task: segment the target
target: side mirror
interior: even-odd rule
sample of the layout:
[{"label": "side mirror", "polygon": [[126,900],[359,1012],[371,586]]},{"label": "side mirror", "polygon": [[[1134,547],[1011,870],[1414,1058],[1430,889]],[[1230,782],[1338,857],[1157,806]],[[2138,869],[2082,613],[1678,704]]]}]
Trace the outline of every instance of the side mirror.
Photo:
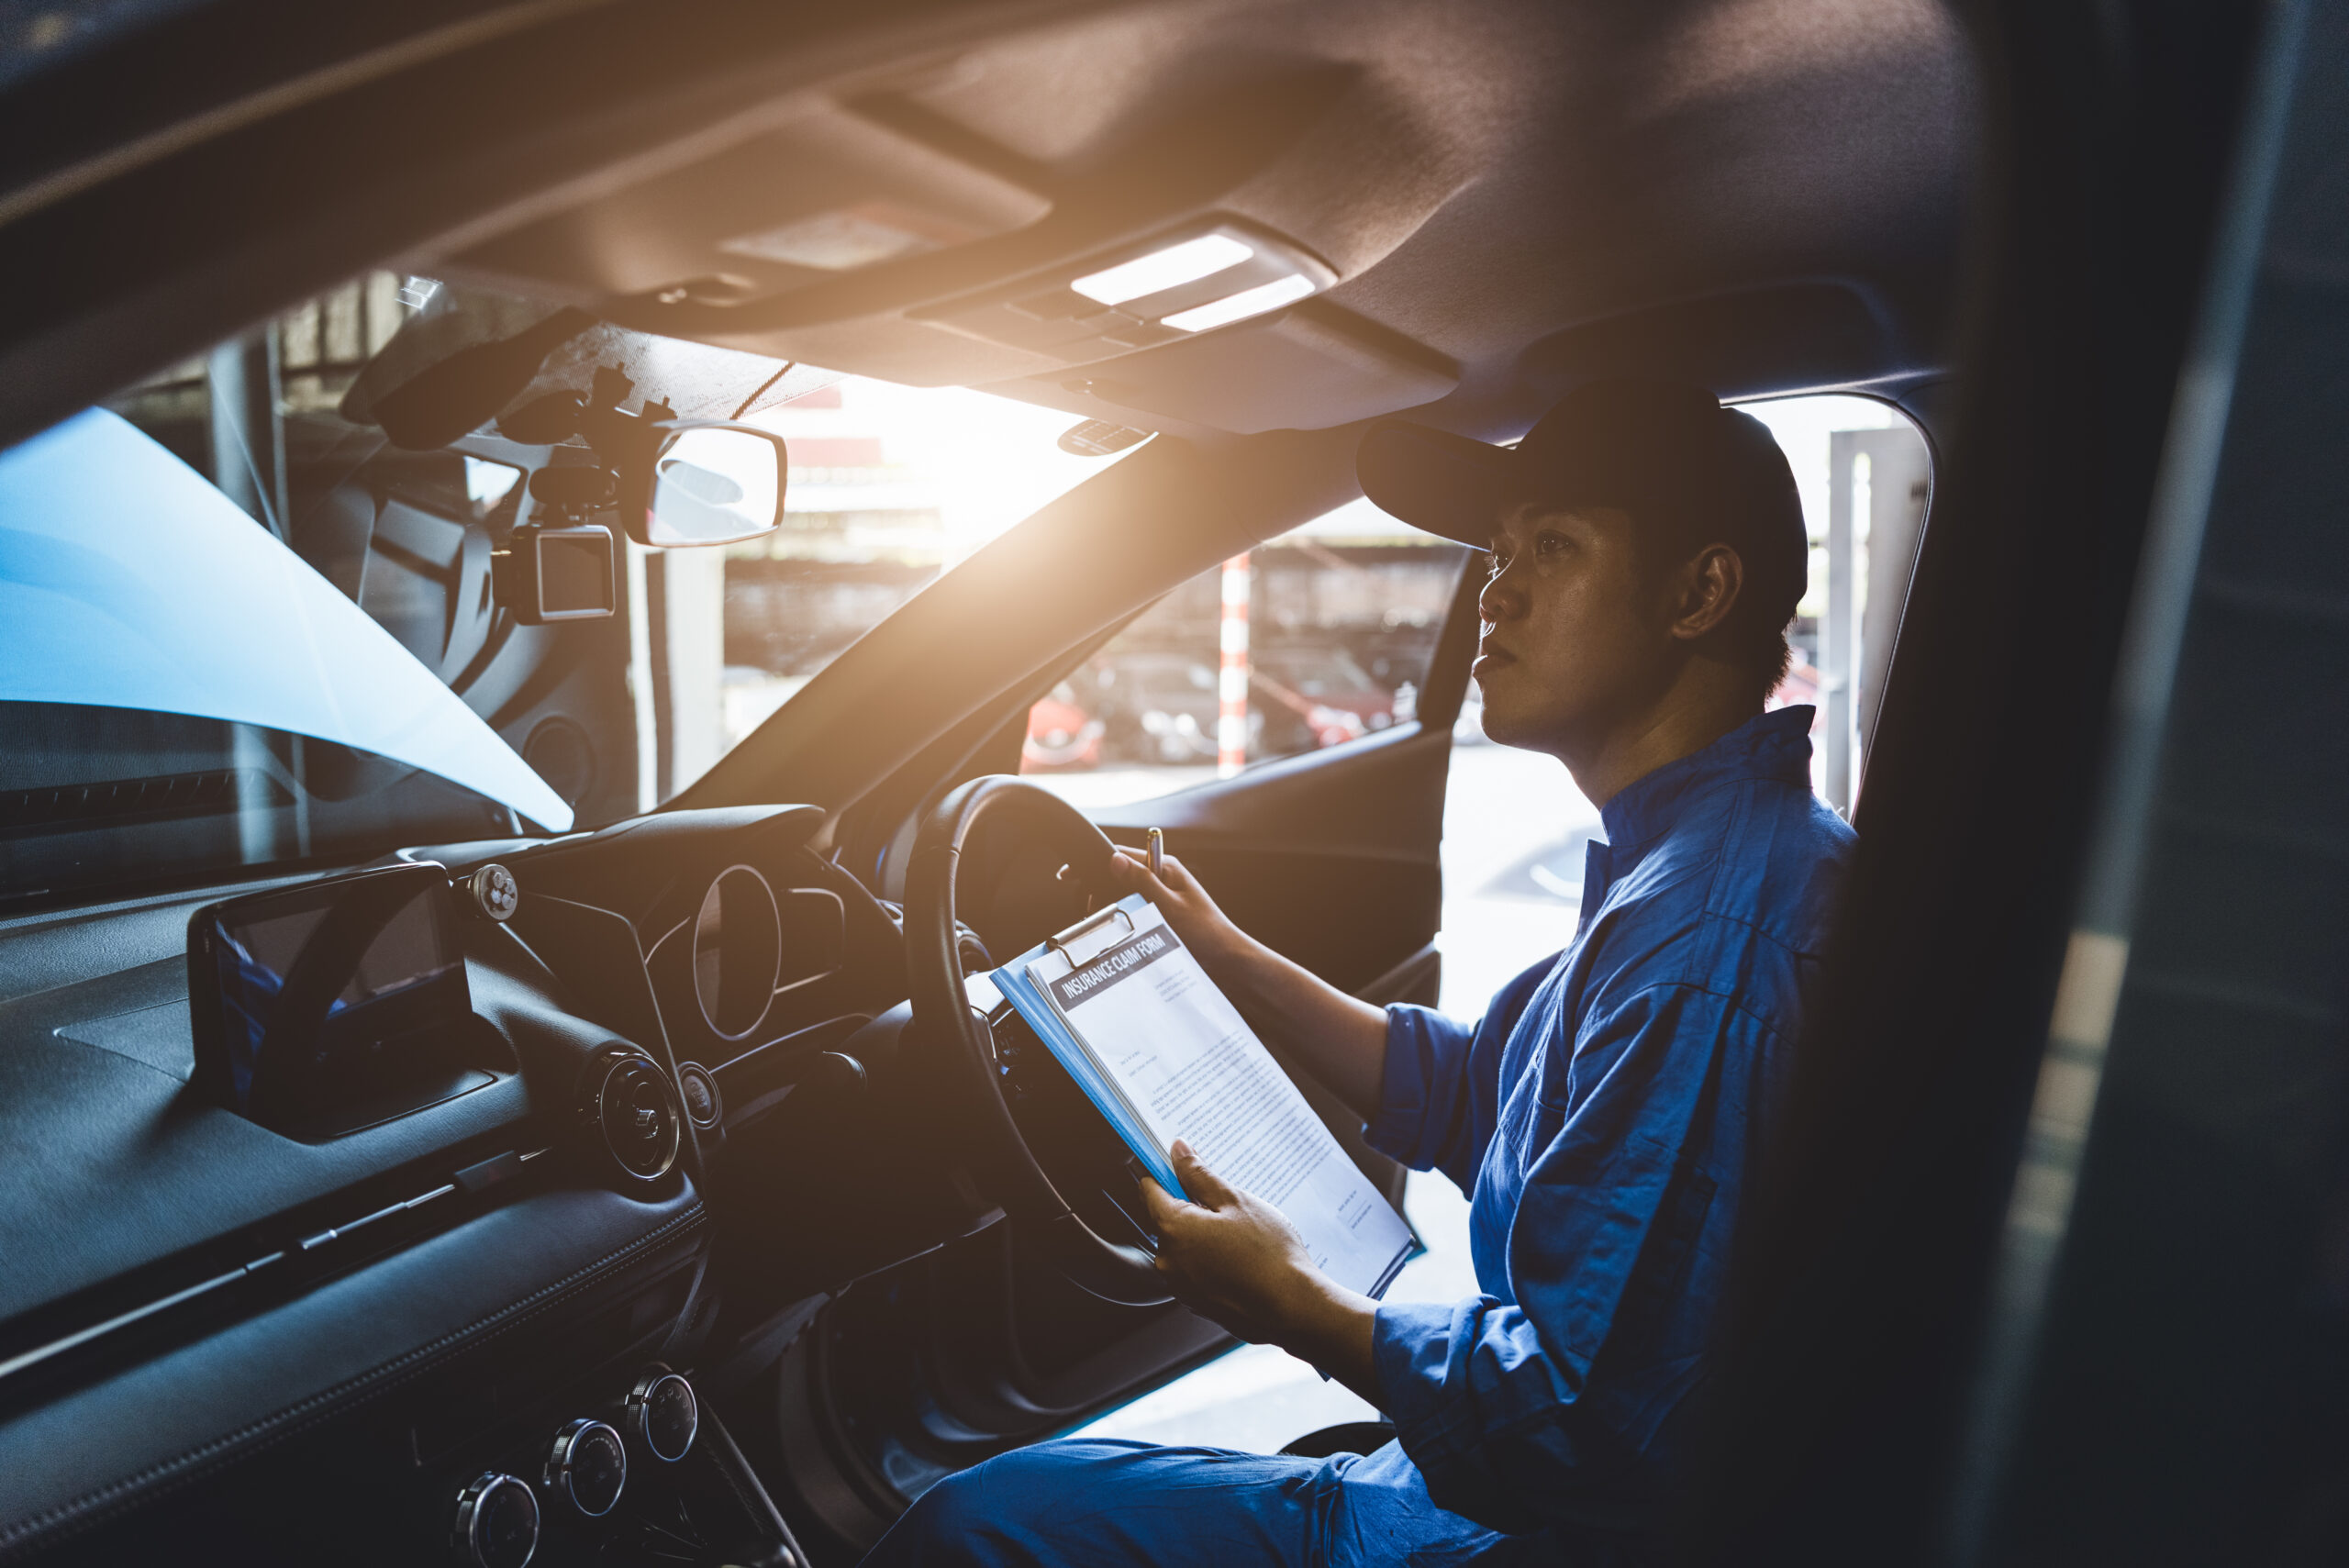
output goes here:
[{"label": "side mirror", "polygon": [[629,535],[642,545],[666,549],[723,545],[756,538],[777,528],[783,516],[788,464],[787,446],[782,437],[751,426],[726,422],[666,420],[653,424],[661,443],[631,488],[639,494],[620,509]]}]

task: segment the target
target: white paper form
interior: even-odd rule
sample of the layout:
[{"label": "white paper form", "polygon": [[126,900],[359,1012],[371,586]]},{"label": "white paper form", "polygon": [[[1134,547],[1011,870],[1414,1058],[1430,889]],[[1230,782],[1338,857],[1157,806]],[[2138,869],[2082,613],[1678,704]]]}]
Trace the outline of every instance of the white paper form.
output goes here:
[{"label": "white paper form", "polygon": [[1348,1288],[1376,1296],[1409,1255],[1414,1241],[1407,1225],[1350,1159],[1265,1048],[1151,904],[1138,897],[1120,902],[1135,917],[1132,931],[1088,956],[1051,951],[1028,966],[1027,976],[1082,1040],[1125,1106],[1143,1123],[1159,1151],[1181,1138],[1226,1182],[1275,1206],[1297,1226],[1318,1266]]}]

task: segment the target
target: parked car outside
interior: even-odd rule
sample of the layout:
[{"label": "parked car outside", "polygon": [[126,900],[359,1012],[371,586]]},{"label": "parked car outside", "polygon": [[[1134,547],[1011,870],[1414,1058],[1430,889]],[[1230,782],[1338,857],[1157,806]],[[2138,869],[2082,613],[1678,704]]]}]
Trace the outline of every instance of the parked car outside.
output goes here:
[{"label": "parked car outside", "polygon": [[1097,657],[1078,683],[1091,699],[1093,710],[1104,726],[1105,754],[1115,760],[1172,766],[1213,761],[1217,755],[1218,669],[1211,658],[1175,650],[1131,650]]},{"label": "parked car outside", "polygon": [[1262,649],[1255,653],[1251,673],[1251,690],[1269,710],[1268,748],[1275,755],[1336,745],[1389,727],[1396,721],[1395,695],[1381,687],[1342,646],[1305,643]]},{"label": "parked car outside", "polygon": [[1068,683],[1063,681],[1048,695],[1031,706],[1022,751],[1023,772],[1038,772],[1091,768],[1100,764],[1104,723],[1085,711]]}]

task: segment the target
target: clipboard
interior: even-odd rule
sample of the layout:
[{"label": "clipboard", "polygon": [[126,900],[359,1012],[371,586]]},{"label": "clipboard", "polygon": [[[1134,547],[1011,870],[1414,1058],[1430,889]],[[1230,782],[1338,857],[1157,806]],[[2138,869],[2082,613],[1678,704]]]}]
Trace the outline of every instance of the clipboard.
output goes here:
[{"label": "clipboard", "polygon": [[1080,951],[1080,940],[1112,920],[1123,920],[1125,937],[1131,937],[1139,929],[1130,911],[1120,903],[1114,903],[1044,940],[1043,948],[1061,952],[1074,966],[1080,966],[1106,949],[1109,942],[1119,939],[1113,936],[1099,946]]},{"label": "clipboard", "polygon": [[1351,1159],[1292,1081],[1145,895],[1138,892],[1078,921],[992,973],[1000,992],[1125,1144],[1130,1162],[1172,1195],[1186,1197],[1167,1153],[1173,1139],[1187,1136],[1210,1162],[1230,1156],[1225,1179],[1247,1185],[1283,1210],[1331,1277],[1373,1296],[1384,1290],[1417,1245],[1408,1224]]},{"label": "clipboard", "polygon": [[1019,1015],[1137,1156],[1146,1172],[1170,1192],[1186,1196],[1166,1153],[1153,1145],[1146,1122],[1120,1088],[1101,1070],[1049,991],[1028,976],[1028,968],[1045,954],[1055,955],[1075,970],[1143,929],[1129,904],[1142,895],[1131,895],[1082,918],[989,974],[1003,1005]]}]

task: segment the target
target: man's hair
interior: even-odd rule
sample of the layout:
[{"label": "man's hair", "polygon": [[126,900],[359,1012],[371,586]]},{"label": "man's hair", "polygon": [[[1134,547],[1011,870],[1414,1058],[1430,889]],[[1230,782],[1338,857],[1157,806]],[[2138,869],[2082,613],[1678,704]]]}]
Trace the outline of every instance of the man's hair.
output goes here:
[{"label": "man's hair", "polygon": [[[1791,666],[1793,652],[1786,633],[1792,620],[1768,625],[1768,613],[1758,609],[1749,577],[1725,621],[1709,635],[1717,651],[1751,678],[1753,699],[1758,707],[1783,683]],[[1664,514],[1633,518],[1632,539],[1638,562],[1645,582],[1655,584],[1711,544],[1722,544],[1734,550],[1737,545],[1696,521]]]}]

